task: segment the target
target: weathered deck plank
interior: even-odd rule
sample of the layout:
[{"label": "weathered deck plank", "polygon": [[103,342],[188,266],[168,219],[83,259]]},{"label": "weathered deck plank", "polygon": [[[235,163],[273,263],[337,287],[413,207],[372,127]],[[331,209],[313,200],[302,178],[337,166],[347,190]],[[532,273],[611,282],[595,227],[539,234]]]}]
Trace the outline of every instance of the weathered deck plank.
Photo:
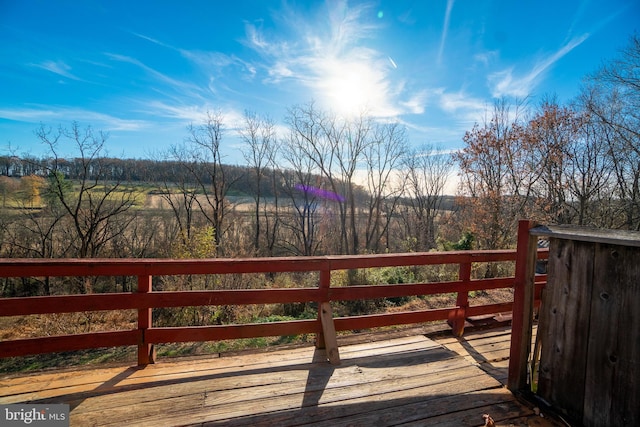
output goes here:
[{"label": "weathered deck plank", "polygon": [[422,336],[414,336],[342,346],[340,350],[341,366],[328,364],[326,352],[309,347],[243,355],[161,363],[141,369],[125,367],[41,373],[31,375],[0,378],[0,403],[68,403],[71,408],[71,425],[127,425],[131,426],[210,425],[292,426],[297,425],[483,425],[482,414],[489,411],[497,422],[531,416],[532,411],[517,402],[498,380],[482,370],[478,362],[472,363],[453,350],[455,346],[476,351],[503,351],[509,330],[488,332],[467,344],[459,340],[443,339],[447,346]]},{"label": "weathered deck plank", "polygon": [[[243,376],[248,376],[254,372],[261,372],[267,370],[309,370],[313,364],[323,361],[322,352],[315,352],[313,347],[300,348],[257,355],[256,354],[219,358],[148,365],[144,370],[133,367],[92,370],[82,370],[60,373],[40,373],[36,382],[30,376],[20,377],[5,381],[0,381],[0,386],[3,390],[0,401],[6,403],[52,398],[59,396],[85,392],[92,392],[97,389],[103,393],[116,389],[120,390],[140,384],[154,383],[154,378],[164,382],[172,381],[177,382],[183,379],[195,379],[241,372]],[[366,343],[345,347],[343,358],[349,358],[355,353],[359,358],[370,357],[381,354],[390,357],[395,354],[402,354],[415,349],[416,342],[421,345],[420,349],[434,348],[439,345],[431,341],[426,343],[423,337],[409,337],[395,340],[389,346],[389,342]],[[184,370],[185,362],[189,368]]]},{"label": "weathered deck plank", "polygon": [[[510,334],[511,330],[509,326],[505,326],[493,329],[470,332],[461,338],[451,337],[442,337],[435,339],[438,343],[454,351],[464,357],[469,363],[478,365],[483,370],[503,384],[506,384],[508,374],[510,343]],[[531,347],[533,350],[537,331],[537,325],[533,325],[533,341]]]}]

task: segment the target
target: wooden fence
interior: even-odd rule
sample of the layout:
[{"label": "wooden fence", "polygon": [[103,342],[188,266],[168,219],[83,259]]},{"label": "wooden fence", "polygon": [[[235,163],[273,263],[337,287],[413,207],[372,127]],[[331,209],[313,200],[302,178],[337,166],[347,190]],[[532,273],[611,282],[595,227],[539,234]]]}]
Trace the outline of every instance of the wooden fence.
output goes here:
[{"label": "wooden fence", "polygon": [[530,230],[533,235],[546,237],[550,241],[549,282],[539,320],[537,340],[541,349],[540,353],[537,395],[563,413],[574,425],[593,426],[640,426],[640,311],[637,304],[640,298],[640,231],[608,230],[566,226],[542,226]]},{"label": "wooden fence", "polygon": [[[137,276],[137,292],[0,298],[0,316],[16,316],[108,310],[138,310],[138,329],[21,339],[0,342],[0,358],[104,347],[138,345],[138,365],[154,363],[154,344],[174,342],[195,342],[270,336],[282,336],[312,333],[317,335],[316,346],[327,349],[328,359],[335,364],[339,363],[339,353],[335,331],[365,329],[386,326],[448,320],[455,335],[462,335],[466,317],[512,311],[513,302],[475,306],[470,306],[468,296],[471,291],[514,287],[515,277],[471,279],[473,263],[514,262],[519,258],[517,250],[495,250],[348,256],[292,257],[241,259],[172,260],[164,259],[0,259],[0,277],[56,277]],[[318,305],[318,319],[264,323],[177,327],[153,327],[152,312],[154,308],[195,306],[299,303],[315,301]],[[182,275],[260,274],[280,272],[320,272],[316,287],[228,290],[174,291],[152,291],[152,276]],[[447,282],[331,287],[331,273],[340,270],[365,269],[381,267],[438,265],[451,264],[458,266],[458,280]],[[333,318],[331,305],[333,301],[359,300],[440,294],[457,293],[456,305],[446,308],[393,313],[385,313]],[[547,276],[536,276],[536,301],[540,300],[540,290]],[[540,249],[538,258],[545,258],[548,251]]]}]

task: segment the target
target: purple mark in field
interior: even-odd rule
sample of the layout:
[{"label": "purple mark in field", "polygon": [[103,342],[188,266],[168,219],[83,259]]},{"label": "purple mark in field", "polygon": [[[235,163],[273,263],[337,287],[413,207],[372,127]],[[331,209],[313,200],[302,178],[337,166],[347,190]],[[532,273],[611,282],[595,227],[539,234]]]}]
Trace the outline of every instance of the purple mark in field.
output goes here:
[{"label": "purple mark in field", "polygon": [[345,202],[346,200],[344,197],[338,194],[331,191],[318,188],[301,184],[296,184],[295,189],[323,198],[333,200],[340,202]]}]

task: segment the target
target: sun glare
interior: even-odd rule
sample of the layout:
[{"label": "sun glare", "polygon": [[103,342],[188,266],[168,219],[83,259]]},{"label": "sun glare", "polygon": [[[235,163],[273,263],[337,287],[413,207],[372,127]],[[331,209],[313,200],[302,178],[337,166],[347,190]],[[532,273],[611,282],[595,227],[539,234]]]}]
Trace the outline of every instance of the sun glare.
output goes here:
[{"label": "sun glare", "polygon": [[324,92],[323,96],[330,109],[339,114],[347,116],[354,116],[366,111],[371,112],[370,110],[378,108],[378,103],[384,98],[383,94],[384,90],[383,85],[373,70],[363,64],[357,63],[340,63],[330,67],[322,85]]}]

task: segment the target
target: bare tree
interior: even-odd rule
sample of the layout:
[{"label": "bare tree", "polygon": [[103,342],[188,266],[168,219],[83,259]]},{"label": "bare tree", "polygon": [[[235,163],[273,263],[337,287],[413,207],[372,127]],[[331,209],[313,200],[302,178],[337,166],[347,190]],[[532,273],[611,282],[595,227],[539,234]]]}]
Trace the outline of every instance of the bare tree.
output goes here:
[{"label": "bare tree", "polygon": [[320,176],[313,173],[317,164],[309,157],[307,151],[303,148],[303,142],[299,133],[292,130],[288,139],[284,140],[282,155],[285,162],[282,177],[283,187],[290,200],[288,214],[282,213],[282,226],[289,231],[289,235],[283,236],[282,244],[285,251],[297,255],[311,256],[316,255],[321,243],[321,237],[319,232],[321,217],[323,213],[321,198],[317,196],[315,189],[321,187]]},{"label": "bare tree", "polygon": [[[348,219],[348,226],[344,228],[346,254],[357,254],[360,250],[360,243],[358,222],[357,201],[355,197],[355,189],[357,185],[355,181],[355,173],[364,160],[363,156],[371,140],[370,134],[372,126],[371,118],[361,113],[357,118],[346,120],[334,117],[324,126],[326,136],[337,161],[337,171],[330,174],[333,178],[337,175],[343,188],[342,194],[346,195],[346,219]],[[347,223],[342,220],[343,225]]]},{"label": "bare tree", "polygon": [[[374,127],[372,138],[370,143],[365,146],[364,155],[367,172],[367,181],[368,199],[366,215],[365,238],[365,249],[370,252],[378,253],[382,249],[389,249],[388,230],[400,198],[403,192],[402,183],[398,173],[402,158],[407,149],[407,136],[404,128],[397,123],[379,124]],[[387,236],[385,247],[381,249],[381,244],[384,236]]]},{"label": "bare tree", "polygon": [[602,124],[609,148],[608,152],[614,167],[617,184],[616,189],[618,200],[622,204],[624,217],[620,226],[630,229],[640,230],[640,38],[636,35],[631,38],[628,46],[620,52],[619,56],[590,77],[586,106],[588,112]]},{"label": "bare tree", "polygon": [[[337,161],[337,154],[327,137],[327,131],[333,128],[334,135],[342,130],[323,122],[329,121],[325,113],[317,110],[313,102],[306,105],[289,108],[288,114],[285,120],[289,127],[290,134],[286,144],[288,153],[283,155],[291,165],[293,158],[302,157],[311,163],[304,163],[304,169],[310,174],[322,175],[323,179],[316,183],[314,179],[310,178],[308,183],[301,183],[301,185],[315,186],[322,190],[328,189],[335,194],[344,194],[340,181],[334,175],[335,165]],[[344,253],[344,249],[347,245],[346,216],[346,205],[340,202],[337,206],[340,220],[340,233],[338,253]],[[299,163],[294,169],[303,166]]]},{"label": "bare tree", "polygon": [[[254,256],[260,252],[260,242],[262,233],[261,224],[265,222],[265,236],[267,240],[268,253],[272,253],[274,241],[268,237],[273,236],[273,226],[277,227],[277,216],[273,216],[268,207],[268,203],[263,196],[263,184],[267,177],[268,168],[275,169],[275,153],[277,149],[274,122],[268,118],[258,118],[256,114],[245,111],[245,127],[239,131],[246,146],[243,154],[251,174],[252,196],[254,200],[253,220],[254,224],[253,242]],[[263,214],[264,221],[260,221]]]},{"label": "bare tree", "polygon": [[[19,216],[12,221],[11,226],[6,227],[3,239],[4,243],[11,246],[12,256],[25,257],[50,258],[68,256],[73,236],[67,236],[68,222],[64,220],[65,212],[54,204],[37,209],[33,209],[23,205]],[[52,295],[52,290],[50,277],[46,277],[41,281],[35,278],[31,283],[40,282],[45,295]]]},{"label": "bare tree", "polygon": [[361,250],[360,233],[358,221],[358,209],[356,197],[356,172],[360,166],[364,169],[364,153],[371,140],[372,123],[371,118],[363,113],[356,118],[348,119],[320,111],[312,103],[304,106],[297,106],[289,110],[287,122],[292,130],[300,136],[298,140],[300,149],[314,162],[318,171],[325,178],[330,190],[345,200],[338,205],[340,224],[340,236],[339,253],[354,254]]},{"label": "bare tree", "polygon": [[221,150],[221,145],[224,132],[224,117],[220,111],[207,113],[204,123],[198,126],[190,125],[188,129],[189,135],[187,142],[187,155],[189,160],[182,164],[191,174],[201,196],[194,199],[204,217],[213,228],[216,251],[220,251],[222,238],[225,230],[225,215],[230,208],[227,196],[230,189],[237,177],[230,177],[223,163],[223,156]]},{"label": "bare tree", "polygon": [[172,146],[166,156],[171,160],[162,169],[161,173],[156,178],[156,182],[159,187],[159,192],[161,199],[170,207],[177,229],[175,232],[169,233],[179,238],[183,246],[187,247],[192,238],[196,211],[198,207],[196,201],[198,194],[198,188],[192,175],[190,172],[197,169],[193,159],[189,159],[184,146]]},{"label": "bare tree", "polygon": [[570,197],[569,209],[575,210],[575,224],[610,228],[613,216],[611,209],[614,203],[612,196],[614,192],[611,178],[614,174],[614,167],[611,156],[609,156],[606,134],[606,129],[603,129],[600,122],[587,113],[583,106],[578,104],[575,109],[580,109],[580,122],[577,137],[569,142],[566,148],[567,165],[564,171]]},{"label": "bare tree", "polygon": [[415,250],[426,251],[436,247],[436,241],[437,233],[436,226],[441,210],[446,184],[452,173],[452,160],[450,155],[431,145],[425,145],[421,148],[409,151],[404,158],[405,190],[408,200],[408,209],[405,220],[407,235],[415,238]]},{"label": "bare tree", "polygon": [[268,165],[270,165],[269,181],[272,195],[272,203],[263,203],[263,215],[265,223],[264,225],[266,247],[268,256],[273,256],[278,240],[281,222],[280,215],[281,208],[280,195],[281,184],[280,177],[281,175],[278,169],[278,158],[280,151],[280,142],[271,145],[267,153],[268,159]]},{"label": "bare tree", "polygon": [[[607,120],[607,115],[602,115],[601,118],[627,139],[633,139],[637,141],[640,137],[640,36],[635,35],[630,38],[628,46],[624,48],[616,58],[590,78],[592,82],[601,84],[611,95],[610,100],[616,102],[615,108],[621,113],[613,120]],[[633,151],[639,151],[640,147],[636,145]]]},{"label": "bare tree", "polygon": [[[136,194],[134,189],[125,185],[122,181],[107,181],[102,179],[109,167],[109,161],[104,155],[105,143],[108,137],[104,132],[94,133],[90,126],[82,130],[75,122],[70,129],[60,128],[56,131],[42,126],[36,131],[36,135],[49,149],[50,158],[46,167],[49,178],[49,195],[51,202],[58,204],[70,220],[74,234],[73,242],[76,250],[75,257],[94,257],[99,255],[106,244],[125,229],[133,217],[126,221],[116,221],[117,217],[131,209],[136,201]],[[73,191],[69,191],[69,185],[64,176],[58,169],[62,159],[59,153],[62,141],[73,144],[78,155],[76,162],[80,168]]]}]

